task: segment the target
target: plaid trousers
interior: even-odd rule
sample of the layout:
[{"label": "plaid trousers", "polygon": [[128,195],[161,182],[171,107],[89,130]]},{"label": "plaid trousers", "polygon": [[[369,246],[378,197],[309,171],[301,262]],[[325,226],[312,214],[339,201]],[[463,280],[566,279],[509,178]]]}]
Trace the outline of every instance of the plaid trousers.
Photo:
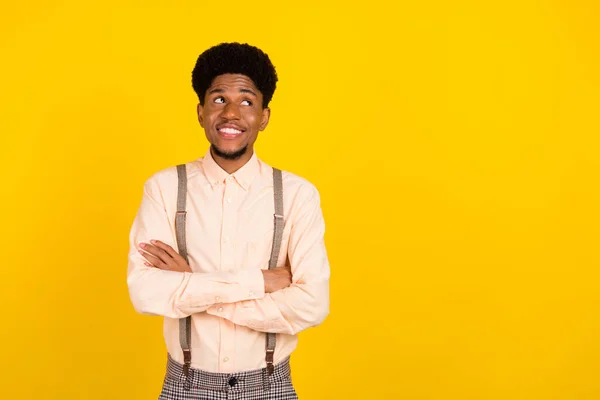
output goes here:
[{"label": "plaid trousers", "polygon": [[236,373],[214,373],[190,368],[188,382],[183,374],[183,365],[176,362],[169,355],[167,365],[167,371],[165,376],[161,393],[158,400],[283,400],[293,400],[298,398],[292,384],[289,357],[282,362],[275,365],[274,373],[270,376],[266,373],[266,368]]}]

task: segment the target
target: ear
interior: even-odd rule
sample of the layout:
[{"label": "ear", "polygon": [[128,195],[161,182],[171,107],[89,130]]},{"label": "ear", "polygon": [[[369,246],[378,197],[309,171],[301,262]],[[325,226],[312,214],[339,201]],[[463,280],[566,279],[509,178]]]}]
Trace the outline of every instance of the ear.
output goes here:
[{"label": "ear", "polygon": [[268,108],[264,108],[262,112],[261,122],[259,130],[262,131],[267,127],[270,117],[270,108],[266,107]]},{"label": "ear", "polygon": [[198,102],[197,108],[197,112],[198,120],[202,128],[203,126],[204,128],[203,123],[203,113],[202,115],[203,110],[203,106],[199,103]]}]

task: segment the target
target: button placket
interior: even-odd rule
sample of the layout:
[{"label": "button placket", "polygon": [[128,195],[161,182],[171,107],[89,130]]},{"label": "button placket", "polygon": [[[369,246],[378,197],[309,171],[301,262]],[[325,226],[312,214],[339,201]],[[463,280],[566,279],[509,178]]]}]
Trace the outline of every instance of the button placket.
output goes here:
[{"label": "button placket", "polygon": [[[221,244],[221,262],[222,270],[235,270],[235,238],[238,221],[236,201],[236,196],[238,188],[233,176],[229,176],[225,181],[221,199],[222,211]],[[220,355],[219,364],[222,372],[231,372],[235,368],[234,355],[234,346],[235,341],[234,336],[235,329],[233,323],[226,319],[220,317]],[[222,316],[225,307],[217,306],[217,315]]]},{"label": "button placket", "polygon": [[222,265],[227,269],[231,269],[235,258],[234,255],[234,251],[232,239],[232,235],[235,231],[236,220],[234,203],[235,187],[235,182],[232,181],[232,175],[226,179],[223,195],[223,201],[222,205],[223,213],[223,222],[221,238],[222,250]]}]

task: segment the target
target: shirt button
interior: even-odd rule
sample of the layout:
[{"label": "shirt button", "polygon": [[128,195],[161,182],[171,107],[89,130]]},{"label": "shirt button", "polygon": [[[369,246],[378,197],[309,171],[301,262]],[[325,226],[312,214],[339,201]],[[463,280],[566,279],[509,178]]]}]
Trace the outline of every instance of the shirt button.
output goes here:
[{"label": "shirt button", "polygon": [[250,291],[249,294],[250,297],[253,297],[254,296],[254,292],[252,291]]},{"label": "shirt button", "polygon": [[234,175],[230,175],[228,178],[229,181],[232,181],[234,177],[232,176]]},{"label": "shirt button", "polygon": [[219,312],[219,313],[223,311],[223,308],[221,307],[219,307],[217,311]]},{"label": "shirt button", "polygon": [[229,358],[228,357],[224,357],[223,360],[223,362],[228,362],[229,360]]},{"label": "shirt button", "polygon": [[229,238],[227,235],[224,239],[224,242],[227,243],[229,242]]},{"label": "shirt button", "polygon": [[231,198],[227,198],[227,203],[232,203],[232,199]]},{"label": "shirt button", "polygon": [[220,297],[218,295],[216,298],[215,296],[215,301],[218,302],[220,301]]}]

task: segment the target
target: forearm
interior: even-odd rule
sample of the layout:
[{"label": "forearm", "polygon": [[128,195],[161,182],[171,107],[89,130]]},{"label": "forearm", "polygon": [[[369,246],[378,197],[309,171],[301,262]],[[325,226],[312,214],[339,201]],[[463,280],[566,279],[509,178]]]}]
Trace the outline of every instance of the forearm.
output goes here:
[{"label": "forearm", "polygon": [[159,315],[171,318],[182,318],[195,313],[202,312],[217,304],[235,303],[240,301],[258,299],[264,296],[264,282],[261,271],[257,269],[246,269],[235,272],[223,272],[197,273],[166,271],[141,265],[136,255],[132,255],[133,261],[130,261],[130,269],[127,279],[131,301],[135,309],[142,314]]},{"label": "forearm", "polygon": [[263,298],[207,307],[207,313],[221,317],[231,321],[238,325],[246,326],[254,330],[263,332],[282,333],[293,335],[308,328],[318,325],[323,322],[329,312],[329,284],[327,279],[319,282],[309,284],[303,283],[296,283],[287,288],[271,293],[266,294]]}]

